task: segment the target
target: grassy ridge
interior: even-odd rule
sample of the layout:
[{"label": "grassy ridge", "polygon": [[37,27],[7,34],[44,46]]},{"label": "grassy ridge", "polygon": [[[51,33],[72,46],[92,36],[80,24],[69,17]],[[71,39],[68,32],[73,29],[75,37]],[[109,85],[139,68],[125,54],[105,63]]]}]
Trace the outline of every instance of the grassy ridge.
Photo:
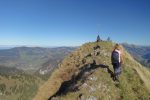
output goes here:
[{"label": "grassy ridge", "polygon": [[[116,85],[108,73],[108,72],[101,68],[96,69],[93,74],[88,77],[95,77],[98,79],[95,81],[86,80],[85,83],[87,84],[87,88],[83,88],[81,87],[79,91],[74,92],[70,92],[66,95],[65,95],[58,97],[59,99],[66,100],[74,100],[78,98],[81,93],[84,94],[84,98],[88,98],[92,96],[99,99],[106,100],[115,100],[119,99],[126,100],[136,100],[134,99],[140,100],[142,99],[147,100],[150,96],[149,86],[150,80],[150,72],[144,68],[137,62],[125,51],[124,55],[124,59],[125,63],[123,65],[123,70],[122,74],[120,78],[120,84],[116,86]],[[101,64],[109,66],[110,70],[114,70],[112,68],[110,57],[111,57],[111,53],[114,44],[110,42],[101,42],[97,43],[93,42],[91,43],[87,43],[82,46],[72,53],[67,57],[64,60],[61,64],[58,69],[55,70],[50,78],[39,90],[34,100],[46,100],[51,96],[55,94],[59,89],[62,83],[71,79],[73,75],[78,75],[78,73],[82,70],[78,70],[85,66],[85,65],[93,63],[93,59],[94,60],[96,61],[96,65],[100,65]],[[98,49],[99,54],[95,56],[93,53],[98,52],[93,49],[99,45],[100,49]],[[93,93],[89,92],[91,88],[96,88],[96,89]],[[81,82],[79,80],[77,84]]]}]

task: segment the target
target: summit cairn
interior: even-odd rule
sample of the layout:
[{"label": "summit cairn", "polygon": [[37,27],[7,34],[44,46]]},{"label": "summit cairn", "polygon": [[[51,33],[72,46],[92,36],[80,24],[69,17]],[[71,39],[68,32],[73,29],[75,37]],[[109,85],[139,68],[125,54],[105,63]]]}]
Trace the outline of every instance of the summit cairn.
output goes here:
[{"label": "summit cairn", "polygon": [[102,41],[99,35],[98,34],[96,42],[98,42]]}]

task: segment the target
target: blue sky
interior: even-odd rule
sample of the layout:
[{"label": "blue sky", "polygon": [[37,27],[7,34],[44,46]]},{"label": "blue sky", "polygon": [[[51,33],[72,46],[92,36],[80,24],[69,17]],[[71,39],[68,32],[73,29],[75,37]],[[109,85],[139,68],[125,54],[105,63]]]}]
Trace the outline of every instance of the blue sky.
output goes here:
[{"label": "blue sky", "polygon": [[150,1],[148,0],[0,0],[0,45],[25,45],[48,46],[77,46],[90,41],[95,41],[97,35],[99,34],[101,38],[106,39],[109,35],[113,41],[121,43],[125,42],[142,45],[150,45]]}]

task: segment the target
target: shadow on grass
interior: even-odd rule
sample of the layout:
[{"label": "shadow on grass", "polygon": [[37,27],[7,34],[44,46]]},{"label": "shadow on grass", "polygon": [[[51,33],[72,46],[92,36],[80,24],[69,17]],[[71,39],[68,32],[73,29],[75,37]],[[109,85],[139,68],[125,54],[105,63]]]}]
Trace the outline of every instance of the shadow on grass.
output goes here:
[{"label": "shadow on grass", "polygon": [[[114,75],[114,74],[109,68],[109,66],[101,64],[100,65],[96,65],[95,61],[91,64],[89,64],[85,65],[79,69],[81,71],[77,74],[79,75],[73,75],[71,79],[72,80],[65,81],[62,83],[58,91],[52,96],[47,100],[51,100],[53,97],[62,96],[60,95],[65,95],[69,92],[73,92],[78,91],[80,86],[84,83],[85,83],[85,82],[89,75],[91,75],[94,71],[95,69],[100,68],[106,68],[108,73],[109,73],[111,78],[113,79]],[[77,82],[80,81],[82,81],[80,82],[82,83],[77,85]]]}]

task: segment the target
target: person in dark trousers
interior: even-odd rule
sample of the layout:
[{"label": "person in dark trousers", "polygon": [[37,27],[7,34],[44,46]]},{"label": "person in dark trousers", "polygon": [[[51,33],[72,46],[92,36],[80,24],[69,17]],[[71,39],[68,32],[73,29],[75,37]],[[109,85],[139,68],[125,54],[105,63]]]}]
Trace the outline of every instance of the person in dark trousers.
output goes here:
[{"label": "person in dark trousers", "polygon": [[123,63],[123,59],[122,55],[123,53],[121,49],[121,46],[118,44],[116,44],[113,51],[112,52],[111,59],[114,70],[114,81],[118,81],[119,83],[119,77],[122,71],[121,63],[122,64]]}]

